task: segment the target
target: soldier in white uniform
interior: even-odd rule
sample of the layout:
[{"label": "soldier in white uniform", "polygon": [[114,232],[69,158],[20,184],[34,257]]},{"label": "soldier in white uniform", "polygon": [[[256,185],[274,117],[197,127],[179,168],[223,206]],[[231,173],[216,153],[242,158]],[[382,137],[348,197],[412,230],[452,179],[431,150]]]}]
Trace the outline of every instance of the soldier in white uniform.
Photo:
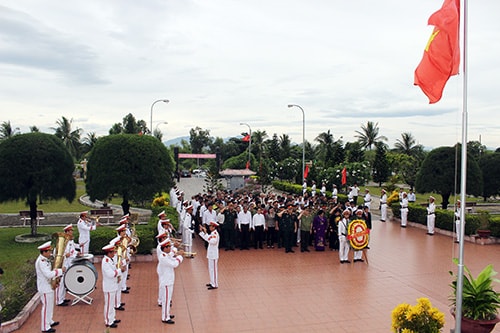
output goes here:
[{"label": "soldier in white uniform", "polygon": [[460,226],[460,219],[461,201],[459,200],[457,200],[457,207],[456,207],[454,215],[455,215],[456,236],[456,241],[454,242],[459,243],[460,241],[460,231],[461,233]]},{"label": "soldier in white uniform", "polygon": [[429,203],[427,209],[427,227],[428,231],[427,234],[430,235],[434,235],[435,221],[435,199],[432,195],[429,198]]},{"label": "soldier in white uniform", "polygon": [[[161,247],[160,244],[165,240],[169,238],[166,232],[162,232],[155,237],[156,238],[158,243],[156,249],[156,253],[158,261],[157,268],[158,280],[159,282],[160,278],[159,259],[162,253]],[[158,301],[158,306],[162,306],[161,301],[162,289],[160,285],[159,284]]]},{"label": "soldier in white uniform", "polygon": [[49,259],[52,253],[51,241],[48,241],[37,248],[40,250],[40,254],[35,263],[35,267],[37,276],[37,287],[42,304],[41,313],[41,332],[53,332],[57,331],[53,327],[60,323],[53,320],[54,298],[54,291],[51,285],[51,280],[57,277],[61,277],[66,270],[66,268],[52,270],[52,266]]},{"label": "soldier in white uniform", "polygon": [[403,192],[402,197],[402,199],[400,203],[401,209],[400,207],[401,217],[401,226],[402,228],[406,228],[407,224],[408,208],[408,204],[407,193],[405,192]]},{"label": "soldier in white uniform", "polygon": [[[64,257],[63,266],[66,270],[72,265],[73,259],[77,257],[79,253],[76,249],[75,244],[73,238],[73,227],[71,223],[63,229],[68,238],[65,249],[64,253]],[[66,291],[64,281],[65,275],[63,275],[61,281],[56,289],[56,305],[61,306],[67,306],[70,301],[69,299],[65,299]]]},{"label": "soldier in white uniform", "polygon": [[121,274],[125,269],[125,267],[117,268],[117,265],[113,258],[115,254],[115,246],[112,244],[108,244],[102,248],[105,253],[101,263],[102,277],[102,285],[104,296],[104,319],[106,327],[115,328],[120,321],[115,318],[115,310],[116,304],[115,305],[116,295],[119,290],[119,281],[121,278]]},{"label": "soldier in white uniform", "polygon": [[347,239],[347,235],[348,231],[347,227],[350,221],[351,210],[345,209],[342,214],[343,218],[339,221],[338,226],[339,248],[339,258],[341,264],[345,263],[349,263],[348,256],[350,248],[349,243]]},{"label": "soldier in white uniform", "polygon": [[218,287],[218,267],[219,249],[218,247],[220,238],[217,231],[218,223],[214,221],[210,221],[209,225],[210,233],[211,234],[207,234],[206,226],[200,226],[200,230],[199,234],[204,240],[208,242],[207,254],[209,275],[210,277],[210,283],[207,284],[208,290],[217,289]]},{"label": "soldier in white uniform", "polygon": [[172,253],[172,245],[169,239],[167,239],[160,243],[161,253],[158,259],[159,261],[158,267],[159,277],[159,284],[162,291],[161,295],[162,317],[162,322],[168,324],[175,324],[173,320],[174,316],[170,314],[170,307],[173,291],[174,290],[175,274],[174,269],[178,267],[183,260],[183,256],[179,254],[177,255]]},{"label": "soldier in white uniform", "polygon": [[387,195],[385,190],[383,188],[381,191],[380,205],[381,215],[381,221],[384,222],[387,220]]},{"label": "soldier in white uniform", "polygon": [[334,184],[333,183],[332,193],[332,197],[334,201],[335,206],[337,204],[338,196],[338,190],[336,185]]},{"label": "soldier in white uniform", "polygon": [[79,232],[79,240],[78,240],[80,247],[80,251],[81,255],[89,253],[90,237],[90,231],[96,230],[97,225],[90,222],[87,217],[87,212],[81,212],[80,217],[77,223],[77,227]]},{"label": "soldier in white uniform", "polygon": [[[186,213],[184,216],[184,220],[182,224],[183,228],[182,239],[186,252],[191,253],[192,251],[192,245],[194,230],[194,224],[192,218],[193,205],[189,205],[186,209]],[[193,257],[192,255],[191,258]]]},{"label": "soldier in white uniform", "polygon": [[364,202],[364,206],[367,207],[368,207],[368,211],[371,211],[371,203],[372,201],[371,196],[369,190],[370,189],[365,189]]}]

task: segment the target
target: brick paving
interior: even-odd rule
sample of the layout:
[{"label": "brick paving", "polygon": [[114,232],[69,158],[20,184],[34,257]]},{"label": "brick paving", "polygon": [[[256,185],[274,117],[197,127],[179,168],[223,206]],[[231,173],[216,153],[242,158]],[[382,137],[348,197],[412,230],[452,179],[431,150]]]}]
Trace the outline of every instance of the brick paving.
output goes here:
[{"label": "brick paving", "polygon": [[[280,249],[221,251],[219,263],[220,278],[218,290],[206,290],[208,279],[204,247],[198,237],[194,242],[194,250],[199,254],[193,259],[188,259],[177,269],[172,311],[176,316],[174,326],[161,323],[160,308],[156,305],[157,289],[156,262],[134,262],[130,271],[130,294],[124,295],[122,301],[126,302],[125,311],[117,312],[117,317],[123,321],[112,332],[341,332],[390,332],[391,310],[401,302],[415,304],[418,297],[428,297],[434,305],[447,314],[445,332],[455,325],[449,311],[450,277],[447,271],[456,269],[450,258],[458,256],[458,247],[451,238],[443,235],[427,236],[424,229],[414,228],[401,229],[396,221],[383,223],[375,221],[369,252],[369,263],[339,264],[337,251],[285,253]],[[60,321],[57,332],[87,333],[105,332],[103,321],[103,298],[99,279],[92,306],[81,303],[67,307],[56,307],[54,319]],[[488,263],[495,263],[497,271],[500,260],[500,247],[496,245],[483,246],[466,242],[465,247],[466,264],[475,274]],[[39,332],[40,311],[38,307],[18,332]],[[100,264],[96,264],[96,269],[100,272]],[[498,325],[494,332],[500,332]]]},{"label": "brick paving", "polygon": [[[428,297],[433,304],[446,314],[446,323],[443,332],[449,332],[455,323],[449,312],[450,277],[448,271],[457,271],[451,259],[458,256],[458,246],[451,237],[439,234],[427,237],[425,229],[410,226],[404,230],[399,227],[399,221],[380,222],[375,215],[368,257],[370,263],[340,264],[337,251],[285,253],[282,248],[221,252],[219,262],[219,290],[207,290],[208,274],[204,247],[200,238],[195,239],[193,249],[199,254],[193,259],[186,259],[177,270],[172,312],[175,316],[175,325],[167,325],[161,322],[160,309],[157,305],[157,277],[155,260],[134,262],[130,271],[130,294],[122,295],[126,310],[116,313],[121,322],[118,328],[110,328],[109,332],[215,332],[339,332],[361,332],[386,333],[391,331],[391,310],[401,302],[415,304],[418,297]],[[99,279],[92,306],[80,302],[73,306],[55,308],[54,319],[61,322],[56,332],[87,333],[107,332],[103,320],[103,298]],[[500,246],[465,243],[465,264],[476,274],[487,264],[492,263],[500,271]],[[40,332],[40,305],[17,332]],[[100,275],[100,264],[95,264],[96,268]],[[498,324],[494,332],[500,332]]]}]

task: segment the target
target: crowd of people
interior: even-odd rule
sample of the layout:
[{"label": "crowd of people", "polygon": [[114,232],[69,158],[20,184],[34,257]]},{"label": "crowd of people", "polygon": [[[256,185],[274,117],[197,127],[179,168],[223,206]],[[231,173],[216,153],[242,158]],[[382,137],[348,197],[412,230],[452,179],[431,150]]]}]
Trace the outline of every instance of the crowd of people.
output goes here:
[{"label": "crowd of people", "polygon": [[[350,263],[349,251],[354,251],[352,258],[354,262],[363,262],[363,251],[370,248],[368,241],[355,248],[349,240],[360,235],[368,235],[372,227],[371,198],[370,192],[367,188],[362,198],[362,203],[358,204],[360,188],[356,184],[348,188],[348,201],[339,203],[336,186],[330,198],[323,190],[310,192],[306,190],[301,195],[269,193],[252,193],[245,191],[223,191],[200,193],[188,199],[184,199],[184,193],[174,186],[170,192],[170,204],[177,209],[179,226],[175,229],[164,210],[158,214],[157,241],[158,305],[161,309],[161,321],[167,324],[174,324],[174,316],[170,312],[175,280],[175,269],[187,258],[195,258],[192,250],[193,238],[197,235],[206,242],[209,281],[206,285],[208,290],[219,289],[218,270],[219,248],[227,251],[257,249],[283,249],[285,253],[294,253],[296,248],[302,252],[331,250],[338,251],[340,264]],[[76,260],[93,258],[89,253],[90,233],[99,225],[87,217],[87,212],[82,212],[77,223],[80,234],[77,244],[73,239],[73,224],[63,227],[64,253],[52,253],[51,241],[39,246],[40,255],[36,261],[37,285],[42,300],[41,327],[42,332],[56,332],[55,327],[60,323],[52,319],[54,305],[67,306],[70,300],[66,298],[65,273]],[[116,311],[126,310],[120,296],[129,292],[128,282],[131,251],[130,242],[131,232],[129,214],[120,219],[116,237],[102,248],[105,254],[101,262],[102,278],[102,290],[104,294],[104,323],[107,328],[117,327],[120,322],[116,317]],[[414,194],[400,191],[401,227],[407,227],[408,203],[415,200]],[[435,199],[430,196],[428,208],[428,234],[434,234]],[[382,189],[380,199],[380,221],[385,222],[387,218],[387,193]],[[355,221],[363,224],[362,233],[352,235],[349,225]],[[58,255],[63,257],[62,267],[53,267],[49,259]],[[58,280],[54,287],[53,280]]]},{"label": "crowd of people", "polygon": [[[295,252],[295,247],[300,246],[300,252],[309,252],[311,246],[315,251],[338,250],[346,234],[339,222],[345,218],[351,221],[357,219],[364,220],[367,226],[371,230],[371,198],[368,188],[365,192],[362,204],[357,205],[359,187],[355,184],[351,189],[349,200],[343,203],[338,201],[337,191],[334,191],[332,196],[328,197],[321,191],[305,192],[301,195],[266,193],[260,193],[221,191],[198,194],[188,199],[184,198],[184,193],[175,187],[170,192],[171,205],[177,208],[179,223],[177,234],[181,233],[183,242],[190,248],[193,233],[203,225],[207,230],[211,222],[217,222],[217,229],[220,236],[220,248],[226,251],[233,251],[238,248],[242,250],[272,248],[283,248],[286,254]],[[341,258],[342,263],[347,261]]]}]

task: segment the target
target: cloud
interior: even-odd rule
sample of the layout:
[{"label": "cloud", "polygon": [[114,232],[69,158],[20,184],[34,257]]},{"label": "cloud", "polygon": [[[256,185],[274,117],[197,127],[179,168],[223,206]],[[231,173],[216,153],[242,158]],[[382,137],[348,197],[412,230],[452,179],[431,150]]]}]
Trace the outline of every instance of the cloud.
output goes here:
[{"label": "cloud", "polygon": [[98,58],[91,48],[83,44],[75,42],[61,31],[54,30],[29,15],[0,5],[0,41],[2,45],[0,49],[0,62],[3,66],[10,65],[23,68],[28,68],[56,73],[68,80],[84,84],[102,84],[107,82],[99,73],[97,62]]}]

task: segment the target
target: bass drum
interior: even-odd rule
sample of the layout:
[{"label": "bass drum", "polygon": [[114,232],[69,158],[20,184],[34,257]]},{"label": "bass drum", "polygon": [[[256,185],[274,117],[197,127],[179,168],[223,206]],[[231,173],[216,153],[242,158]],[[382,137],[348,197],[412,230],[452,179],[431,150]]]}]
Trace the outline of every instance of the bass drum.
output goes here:
[{"label": "bass drum", "polygon": [[94,290],[97,282],[98,275],[97,271],[94,266],[90,261],[84,260],[80,260],[75,263],[66,270],[64,278],[64,283],[67,290],[76,295],[84,295],[88,294]]}]

